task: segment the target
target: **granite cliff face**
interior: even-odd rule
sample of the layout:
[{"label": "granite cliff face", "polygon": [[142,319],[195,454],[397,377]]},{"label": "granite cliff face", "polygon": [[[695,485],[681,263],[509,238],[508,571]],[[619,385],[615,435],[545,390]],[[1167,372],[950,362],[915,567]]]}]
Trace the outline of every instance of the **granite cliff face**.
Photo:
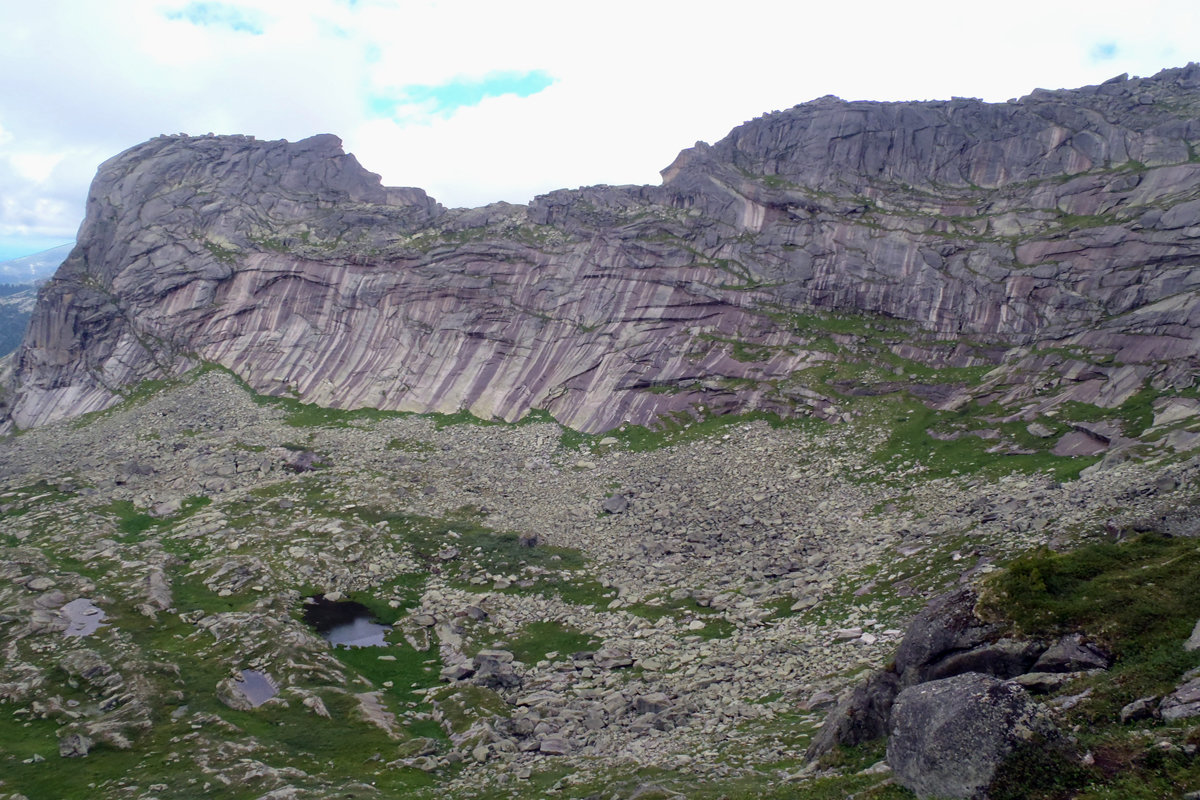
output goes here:
[{"label": "granite cliff face", "polygon": [[26,428],[110,406],[133,384],[213,361],[234,371],[256,390],[335,407],[470,413],[512,421],[540,408],[570,426],[590,433],[675,412],[765,409],[838,418],[837,393],[813,376],[828,363],[890,364],[900,385],[914,366],[995,366],[982,381],[917,392],[949,408],[970,398],[1001,401],[1030,418],[1070,399],[1114,408],[1144,387],[1190,387],[1200,361],[1200,64],[1141,79],[1121,78],[1078,90],[1042,91],[999,105],[968,99],[914,103],[846,102],[828,97],[747,122],[715,145],[696,144],[666,169],[660,187],[594,187],[539,196],[527,206],[498,204],[476,209],[445,209],[418,189],[384,187],[328,134],[291,144],[240,137],[159,137],[105,162],[93,185],[77,247],[42,292],[25,340],[6,370],[3,413],[8,427]]}]

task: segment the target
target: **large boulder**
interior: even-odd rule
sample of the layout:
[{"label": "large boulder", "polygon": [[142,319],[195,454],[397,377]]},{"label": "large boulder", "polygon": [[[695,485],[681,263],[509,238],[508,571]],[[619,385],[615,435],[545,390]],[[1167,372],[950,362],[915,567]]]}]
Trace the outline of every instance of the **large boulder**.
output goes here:
[{"label": "large boulder", "polygon": [[[904,686],[912,686],[934,677],[947,677],[950,671],[940,666],[943,661],[960,657],[963,653],[995,639],[999,631],[999,626],[983,622],[976,615],[974,610],[978,597],[972,588],[964,587],[933,599],[912,621],[896,653],[895,668]],[[965,662],[959,672],[977,666]]]},{"label": "large boulder", "polygon": [[1059,741],[1060,737],[1043,708],[1032,700],[1020,686],[978,673],[968,673],[907,688],[898,695],[892,710],[892,729],[887,749],[887,760],[898,782],[921,798],[982,798],[1005,760],[1018,746],[1040,740]]}]

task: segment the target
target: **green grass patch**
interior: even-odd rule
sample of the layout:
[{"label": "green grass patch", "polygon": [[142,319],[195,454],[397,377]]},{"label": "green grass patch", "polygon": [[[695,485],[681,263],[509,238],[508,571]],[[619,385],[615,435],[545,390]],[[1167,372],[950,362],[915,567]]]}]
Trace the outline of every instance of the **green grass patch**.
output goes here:
[{"label": "green grass patch", "polygon": [[211,499],[204,496],[191,496],[182,501],[179,510],[169,516],[157,517],[137,507],[129,501],[121,500],[115,501],[95,509],[99,513],[111,514],[116,517],[117,526],[121,533],[127,540],[136,541],[144,538],[143,534],[152,529],[166,529],[211,504]]},{"label": "green grass patch", "polygon": [[[334,654],[337,659],[370,682],[373,689],[379,690],[392,701],[392,705],[404,708],[408,703],[416,702],[420,708],[425,702],[423,696],[413,694],[414,690],[431,688],[438,685],[440,668],[436,640],[432,641],[430,651],[417,651],[401,638],[397,632],[389,635],[393,647],[339,647],[334,649]],[[391,657],[396,660],[381,660],[380,656]],[[390,681],[392,686],[383,686]]]},{"label": "green grass patch", "polygon": [[508,639],[509,644],[508,649],[513,653],[515,658],[527,664],[535,663],[546,658],[548,653],[555,652],[563,656],[576,652],[596,649],[601,644],[600,640],[562,623],[551,621],[530,623]]},{"label": "green grass patch", "polygon": [[1110,420],[1120,420],[1123,434],[1133,437],[1139,436],[1152,425],[1154,416],[1153,403],[1163,394],[1148,384],[1115,409],[1104,408],[1075,401],[1066,402],[1062,405],[1058,416],[1062,419],[1080,422],[1094,422]]},{"label": "green grass patch", "polygon": [[496,717],[505,718],[511,716],[511,709],[501,696],[492,690],[476,685],[464,683],[445,687],[433,693],[431,699],[443,715],[445,725],[451,733],[459,734],[465,732],[477,721]]},{"label": "green grass patch", "polygon": [[1163,687],[1191,666],[1200,666],[1200,653],[1187,653],[1181,648],[1200,615],[1200,542],[1148,534],[1123,543],[1106,542],[1089,544],[1067,554],[1041,550],[1019,557],[987,584],[987,606],[993,615],[1010,620],[1015,629],[1027,635],[1051,636],[1081,630],[1099,639],[1113,653],[1118,671],[1113,673],[1130,691],[1141,692]]},{"label": "green grass patch", "polygon": [[597,450],[601,439],[608,437],[616,439],[620,448],[633,452],[647,452],[678,444],[682,444],[714,436],[741,425],[756,422],[765,422],[772,428],[795,428],[818,431],[827,424],[811,418],[784,418],[773,412],[755,411],[741,414],[708,415],[679,412],[661,417],[654,426],[625,425],[602,434],[591,435],[564,428],[560,438],[560,446],[567,451],[585,452]]},{"label": "green grass patch", "polygon": [[904,464],[921,465],[923,478],[937,478],[979,473],[992,477],[1015,472],[1027,473],[1046,472],[1058,480],[1073,480],[1085,468],[1098,461],[1099,457],[1073,457],[1055,456],[1049,450],[1053,441],[1039,440],[1014,426],[997,426],[1008,438],[1030,448],[1044,448],[1031,453],[991,452],[998,442],[969,434],[945,440],[930,436],[930,429],[953,429],[964,431],[975,425],[974,421],[983,411],[968,404],[954,412],[936,411],[914,399],[876,404],[874,418],[890,430],[889,439],[872,455],[875,462],[894,469]]}]

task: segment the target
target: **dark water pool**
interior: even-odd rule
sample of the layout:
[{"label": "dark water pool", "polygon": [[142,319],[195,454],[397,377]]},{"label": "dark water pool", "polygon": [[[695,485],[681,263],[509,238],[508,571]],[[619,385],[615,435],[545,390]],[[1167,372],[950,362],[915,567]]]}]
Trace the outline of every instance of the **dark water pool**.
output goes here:
[{"label": "dark water pool", "polygon": [[303,615],[305,622],[311,625],[325,638],[334,645],[344,645],[352,647],[387,646],[384,636],[391,631],[390,626],[379,624],[364,605],[351,601],[329,601],[322,594],[306,600]]}]

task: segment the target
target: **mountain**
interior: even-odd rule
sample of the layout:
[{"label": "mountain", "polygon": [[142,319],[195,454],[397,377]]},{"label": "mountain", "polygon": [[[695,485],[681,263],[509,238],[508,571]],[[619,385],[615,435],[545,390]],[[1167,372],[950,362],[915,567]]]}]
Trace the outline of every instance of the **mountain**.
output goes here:
[{"label": "mountain", "polygon": [[1031,419],[1071,400],[1117,408],[1144,387],[1187,387],[1196,371],[1197,281],[1200,66],[1073,90],[1042,91],[999,105],[969,99],[916,103],[845,102],[830,96],[748,122],[711,147],[701,143],[681,153],[657,187],[597,187],[549,193],[526,205],[446,210],[419,189],[385,188],[328,134],[292,144],[241,137],[159,137],[101,165],[77,245],[45,291],[13,366],[8,415],[21,429],[113,405],[122,386],[183,372],[201,361],[225,365],[258,391],[338,408],[457,412],[512,421],[540,408],[579,431],[596,432],[677,413],[754,410],[837,417],[837,394],[812,371],[833,362],[885,360],[905,375],[922,367],[997,367],[982,385],[937,389],[940,405],[984,397]]},{"label": "mountain", "polygon": [[53,274],[74,248],[74,243],[68,243],[34,254],[0,262],[0,283],[19,284],[34,284],[49,278]]},{"label": "mountain", "polygon": [[4,294],[0,288],[0,357],[8,354],[16,349],[21,342],[29,320],[36,303],[36,288],[12,285],[13,291]]},{"label": "mountain", "polygon": [[1200,419],[1196,312],[1200,233],[1200,65],[1006,102],[849,103],[828,97],[746,123],[720,142],[683,150],[657,187],[593,187],[477,209],[446,209],[417,189],[384,187],[329,135],[289,144],[241,137],[159,137],[116,157],[99,170],[77,246],[39,295],[22,347],[1,362],[6,435],[0,439],[0,799],[392,798],[873,800],[1190,797],[1200,790]]},{"label": "mountain", "polygon": [[15,350],[22,340],[36,301],[36,286],[50,277],[73,249],[73,244],[67,244],[32,255],[0,262],[0,358]]}]

